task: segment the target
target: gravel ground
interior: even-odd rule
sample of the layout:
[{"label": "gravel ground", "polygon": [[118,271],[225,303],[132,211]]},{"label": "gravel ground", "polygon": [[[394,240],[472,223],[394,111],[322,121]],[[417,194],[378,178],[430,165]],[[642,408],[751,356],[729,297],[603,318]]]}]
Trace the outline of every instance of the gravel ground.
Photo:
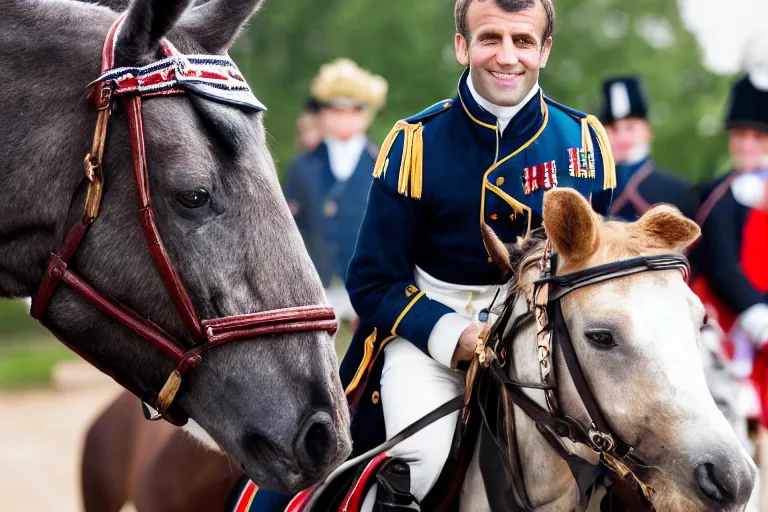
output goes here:
[{"label": "gravel ground", "polygon": [[0,391],[0,512],[33,512],[42,511],[73,512],[82,510],[79,486],[79,467],[82,441],[85,431],[101,409],[114,399],[120,389],[116,383],[79,361],[67,363],[57,368],[54,389],[19,391]]}]

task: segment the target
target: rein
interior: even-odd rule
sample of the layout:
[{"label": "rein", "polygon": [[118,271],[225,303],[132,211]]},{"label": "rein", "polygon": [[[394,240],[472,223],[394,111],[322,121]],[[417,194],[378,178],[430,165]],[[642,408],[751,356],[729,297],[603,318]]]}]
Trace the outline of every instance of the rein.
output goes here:
[{"label": "rein", "polygon": [[[33,299],[30,314],[44,325],[65,344],[159,412],[157,416],[179,426],[187,422],[187,416],[180,410],[170,410],[182,382],[182,376],[201,362],[203,353],[226,342],[279,334],[315,331],[336,332],[337,324],[332,307],[325,305],[307,305],[204,320],[199,320],[189,295],[164,246],[152,208],[143,127],[142,98],[190,93],[242,108],[265,110],[264,106],[256,99],[234,63],[225,55],[182,56],[167,40],[161,44],[166,58],[145,67],[114,68],[114,44],[124,18],[120,16],[110,29],[103,48],[101,76],[91,84],[89,99],[97,110],[97,119],[91,151],[85,157],[85,177],[89,183],[83,215],[67,235],[61,248],[51,256],[42,281]],[[69,267],[90,227],[99,215],[104,183],[102,164],[110,113],[118,97],[123,98],[135,173],[139,219],[148,247],[189,337],[184,344],[132,309],[118,303],[95,288]],[[158,393],[138,390],[126,382],[128,377],[108,368],[67,340],[45,321],[44,315],[57,288],[62,284],[67,285],[98,310],[132,330],[174,361],[176,367]]]}]

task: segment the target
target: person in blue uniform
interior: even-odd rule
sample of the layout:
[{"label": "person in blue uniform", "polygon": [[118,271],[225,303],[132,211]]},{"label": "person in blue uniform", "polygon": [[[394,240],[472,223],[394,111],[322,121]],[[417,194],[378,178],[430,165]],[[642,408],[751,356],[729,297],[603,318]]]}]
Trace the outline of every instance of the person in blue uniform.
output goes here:
[{"label": "person in blue uniform", "polygon": [[340,320],[354,321],[356,316],[344,287],[347,268],[353,253],[359,228],[366,206],[368,190],[373,179],[372,172],[378,150],[366,133],[376,113],[383,105],[386,97],[387,85],[383,78],[370,74],[348,59],[337,59],[321,68],[312,85],[312,96],[317,104],[322,141],[312,150],[301,154],[289,164],[285,188],[286,198],[326,291],[328,301],[334,308]]},{"label": "person in blue uniform", "polygon": [[[538,85],[539,71],[546,66],[552,44],[555,14],[552,0],[455,0],[456,58],[466,68],[458,82],[457,94],[397,123],[384,141],[373,171],[374,178],[347,279],[347,290],[361,321],[339,370],[353,414],[352,431],[355,454],[366,452],[449,400],[464,393],[464,373],[456,369],[458,361],[470,359],[484,327],[477,319],[479,312],[490,305],[503,277],[483,243],[482,229],[489,227],[507,244],[541,225],[543,193],[555,187],[572,187],[597,204],[609,204],[616,174],[607,137],[598,119],[562,105],[547,97]],[[410,473],[410,492],[421,501],[438,478],[449,452],[459,413],[455,413],[432,424],[388,452],[408,462]],[[268,510],[274,494],[258,493],[254,510]],[[362,510],[372,511],[376,497],[376,485],[365,498]]]},{"label": "person in blue uniform", "polygon": [[695,219],[702,227],[702,240],[695,253],[702,276],[693,283],[692,287],[727,334],[735,361],[751,363],[753,346],[759,350],[754,358],[752,379],[758,390],[762,407],[761,422],[763,428],[768,428],[768,298],[768,72],[752,73],[738,80],[733,87],[726,121],[728,132],[728,148],[734,170],[702,186],[702,205]]},{"label": "person in blue uniform", "polygon": [[653,131],[648,118],[648,101],[640,77],[616,77],[606,80],[603,85],[601,120],[605,127],[616,163],[617,185],[609,215],[634,221],[653,206],[659,203],[674,204],[686,217],[693,218],[698,207],[698,198],[691,184],[679,177],[661,170],[651,156],[651,148],[653,141]]},{"label": "person in blue uniform", "polygon": [[[457,362],[471,358],[484,326],[476,319],[480,311],[490,305],[503,277],[483,244],[482,226],[490,227],[507,244],[540,225],[543,194],[555,187],[572,187],[597,204],[607,204],[615,184],[614,164],[606,134],[598,119],[561,105],[545,96],[538,83],[539,71],[546,66],[552,45],[555,10],[551,0],[521,1],[499,0],[456,0],[454,12],[456,25],[455,48],[457,60],[467,68],[459,79],[457,95],[397,123],[383,143],[376,165],[368,204],[347,278],[347,289],[361,322],[340,369],[354,416],[352,427],[355,451],[361,454],[464,391],[464,374],[456,369]],[[449,453],[458,412],[437,421],[391,450],[390,455],[409,461],[411,494],[421,501],[438,478]],[[364,510],[369,510],[375,498],[375,488],[368,495]]]}]

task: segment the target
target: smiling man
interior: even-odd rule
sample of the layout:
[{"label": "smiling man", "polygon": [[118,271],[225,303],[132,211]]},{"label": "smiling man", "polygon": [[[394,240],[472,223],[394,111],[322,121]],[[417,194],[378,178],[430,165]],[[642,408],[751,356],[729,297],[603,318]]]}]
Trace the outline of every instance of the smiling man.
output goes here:
[{"label": "smiling man", "polygon": [[[490,305],[503,277],[490,258],[481,233],[487,225],[508,244],[540,225],[543,193],[556,186],[572,187],[597,204],[608,205],[615,182],[615,168],[603,127],[596,118],[561,105],[546,97],[539,87],[539,71],[546,66],[553,44],[555,10],[551,0],[457,0],[455,4],[455,49],[457,60],[466,68],[459,81],[457,97],[439,102],[414,116],[397,123],[383,143],[355,253],[348,271],[347,290],[362,322],[340,370],[355,417],[353,432],[357,454],[396,434],[443,403],[464,393],[464,374],[456,369],[462,360],[470,359],[484,326],[477,320],[479,312]],[[450,451],[458,413],[436,422],[392,449],[390,455],[408,461],[412,499],[423,501],[438,478]],[[371,491],[368,506],[375,500]]]},{"label": "smiling man", "polygon": [[[464,393],[464,373],[456,368],[471,357],[484,326],[477,320],[480,311],[490,305],[503,277],[485,247],[481,231],[488,226],[507,244],[540,225],[543,193],[556,186],[568,186],[606,206],[615,183],[615,171],[605,132],[597,119],[561,105],[544,96],[538,84],[540,70],[548,63],[556,14],[551,0],[457,0],[455,4],[455,57],[466,68],[459,81],[457,97],[439,102],[414,116],[398,122],[383,143],[374,170],[367,208],[347,275],[347,290],[361,323],[342,364],[341,374],[354,415],[353,434],[357,455],[368,450],[446,402]],[[428,493],[435,484],[448,457],[458,417],[457,412],[438,421],[393,448],[388,455],[405,460],[409,475],[386,487],[399,489],[400,493],[379,496],[376,487],[368,493],[363,510],[374,510],[374,502],[421,502],[421,510],[433,510]]]}]

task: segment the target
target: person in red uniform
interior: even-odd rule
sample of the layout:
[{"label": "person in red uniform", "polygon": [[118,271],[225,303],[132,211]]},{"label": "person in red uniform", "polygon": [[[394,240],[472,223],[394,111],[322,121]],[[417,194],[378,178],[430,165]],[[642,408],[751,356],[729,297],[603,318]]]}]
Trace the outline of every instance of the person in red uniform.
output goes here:
[{"label": "person in red uniform", "polygon": [[734,84],[727,119],[729,152],[734,168],[727,174],[701,186],[701,206],[696,219],[702,227],[702,240],[694,255],[701,275],[694,281],[692,287],[707,307],[711,317],[720,324],[727,336],[726,344],[737,366],[746,375],[750,374],[760,400],[760,425],[768,430],[768,315],[768,77],[753,73],[740,79]]}]

